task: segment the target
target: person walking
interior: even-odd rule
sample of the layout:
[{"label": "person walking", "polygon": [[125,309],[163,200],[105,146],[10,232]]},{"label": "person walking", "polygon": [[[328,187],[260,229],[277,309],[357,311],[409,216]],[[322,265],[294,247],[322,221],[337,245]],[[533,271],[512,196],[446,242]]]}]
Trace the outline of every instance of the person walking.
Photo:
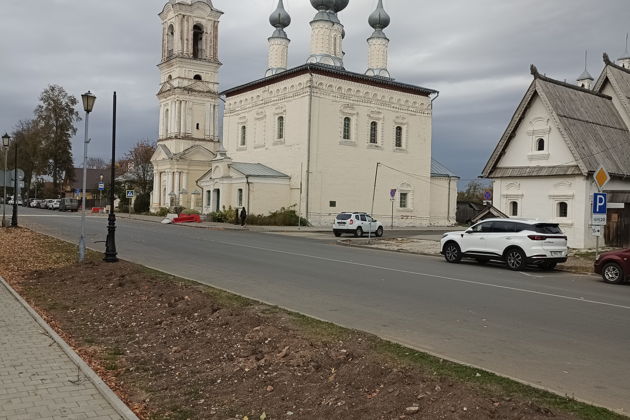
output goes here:
[{"label": "person walking", "polygon": [[241,226],[244,226],[246,222],[247,217],[247,213],[245,209],[245,207],[243,207],[241,211],[240,216]]}]

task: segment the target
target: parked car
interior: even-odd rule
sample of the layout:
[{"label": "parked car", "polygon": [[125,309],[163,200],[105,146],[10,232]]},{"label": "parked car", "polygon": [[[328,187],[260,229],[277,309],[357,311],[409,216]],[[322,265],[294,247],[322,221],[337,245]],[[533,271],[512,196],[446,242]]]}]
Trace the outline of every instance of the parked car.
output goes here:
[{"label": "parked car", "polygon": [[79,200],[74,198],[63,198],[60,200],[59,207],[59,211],[68,211],[77,212],[79,208]]},{"label": "parked car", "polygon": [[29,206],[32,208],[39,208],[40,204],[40,202],[43,200],[37,199],[32,199],[34,200],[30,201]]},{"label": "parked car", "polygon": [[522,270],[529,264],[534,264],[544,269],[551,270],[559,263],[566,262],[568,249],[567,244],[567,238],[562,232],[558,224],[529,220],[503,219],[487,219],[464,231],[445,233],[441,240],[441,251],[447,262],[457,263],[463,258],[472,258],[483,264],[491,260],[505,261],[511,270]]},{"label": "parked car", "polygon": [[39,207],[43,209],[48,209],[48,206],[51,200],[52,199],[45,199],[41,200]]},{"label": "parked car", "polygon": [[594,272],[602,275],[603,281],[607,282],[607,283],[620,284],[630,281],[630,249],[624,249],[601,254],[596,260],[594,264]]},{"label": "parked car", "polygon": [[51,199],[47,199],[46,198],[45,203],[43,208],[48,209],[52,209],[53,201],[55,200]]},{"label": "parked car", "polygon": [[50,209],[55,210],[59,210],[61,199],[53,199],[52,202]]},{"label": "parked car", "polygon": [[[8,204],[9,205],[14,205],[15,202],[13,197],[12,195],[9,199]],[[19,197],[17,199],[17,203],[20,207],[23,204],[22,199],[23,198]]]},{"label": "parked car", "polygon": [[349,233],[354,234],[355,237],[360,237],[367,233],[371,232],[375,237],[381,237],[384,231],[382,223],[373,218],[366,213],[362,212],[342,212],[336,216],[333,226],[333,234],[337,237],[344,233]]}]

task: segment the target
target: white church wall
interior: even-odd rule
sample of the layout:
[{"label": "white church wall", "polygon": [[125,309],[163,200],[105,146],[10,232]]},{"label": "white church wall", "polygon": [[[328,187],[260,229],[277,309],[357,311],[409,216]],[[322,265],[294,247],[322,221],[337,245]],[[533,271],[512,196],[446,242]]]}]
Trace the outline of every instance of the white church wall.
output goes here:
[{"label": "white church wall", "polygon": [[444,226],[453,225],[455,221],[457,202],[457,178],[439,177],[431,177],[431,193],[430,224],[434,226]]}]

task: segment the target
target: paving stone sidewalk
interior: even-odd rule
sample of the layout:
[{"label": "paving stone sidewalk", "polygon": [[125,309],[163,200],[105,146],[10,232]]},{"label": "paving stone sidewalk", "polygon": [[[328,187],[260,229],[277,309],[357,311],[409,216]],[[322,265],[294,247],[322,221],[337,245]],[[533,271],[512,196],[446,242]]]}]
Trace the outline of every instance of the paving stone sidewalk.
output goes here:
[{"label": "paving stone sidewalk", "polygon": [[0,420],[37,419],[123,419],[94,384],[85,375],[46,331],[35,320],[27,310],[0,281]]}]

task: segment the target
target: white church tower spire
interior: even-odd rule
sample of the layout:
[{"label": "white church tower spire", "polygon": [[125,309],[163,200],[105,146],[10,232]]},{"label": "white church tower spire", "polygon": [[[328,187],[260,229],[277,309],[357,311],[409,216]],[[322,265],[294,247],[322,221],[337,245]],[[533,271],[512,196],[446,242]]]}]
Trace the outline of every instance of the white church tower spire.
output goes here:
[{"label": "white church tower spire", "polygon": [[368,40],[368,68],[365,75],[390,78],[391,76],[388,70],[388,52],[389,40],[386,36],[383,30],[389,26],[390,22],[390,17],[384,9],[382,0],[378,0],[377,8],[369,17],[368,21],[374,32]]},{"label": "white church tower spire", "polygon": [[630,69],[630,54],[628,44],[628,34],[626,34],[626,46],[624,55],[618,59],[618,65],[624,68],[629,69]]},{"label": "white church tower spire", "polygon": [[338,13],[346,8],[349,4],[349,0],[310,0],[311,4],[318,12],[310,23],[312,28],[311,41],[311,54],[306,63],[318,63],[330,65],[338,67],[343,67],[343,58],[344,54],[342,44],[345,33],[344,28],[338,18]]},{"label": "white church tower spire", "polygon": [[269,76],[286,71],[288,64],[288,50],[290,41],[284,29],[288,27],[291,22],[291,18],[284,7],[283,0],[279,0],[276,10],[270,15],[269,22],[276,29],[269,39],[268,66],[265,76]]},{"label": "white church tower spire", "polygon": [[579,86],[586,89],[590,89],[592,88],[592,84],[594,81],[594,79],[588,71],[587,68],[587,52],[585,52],[585,64],[583,73],[579,76],[577,80],[578,86]]}]

